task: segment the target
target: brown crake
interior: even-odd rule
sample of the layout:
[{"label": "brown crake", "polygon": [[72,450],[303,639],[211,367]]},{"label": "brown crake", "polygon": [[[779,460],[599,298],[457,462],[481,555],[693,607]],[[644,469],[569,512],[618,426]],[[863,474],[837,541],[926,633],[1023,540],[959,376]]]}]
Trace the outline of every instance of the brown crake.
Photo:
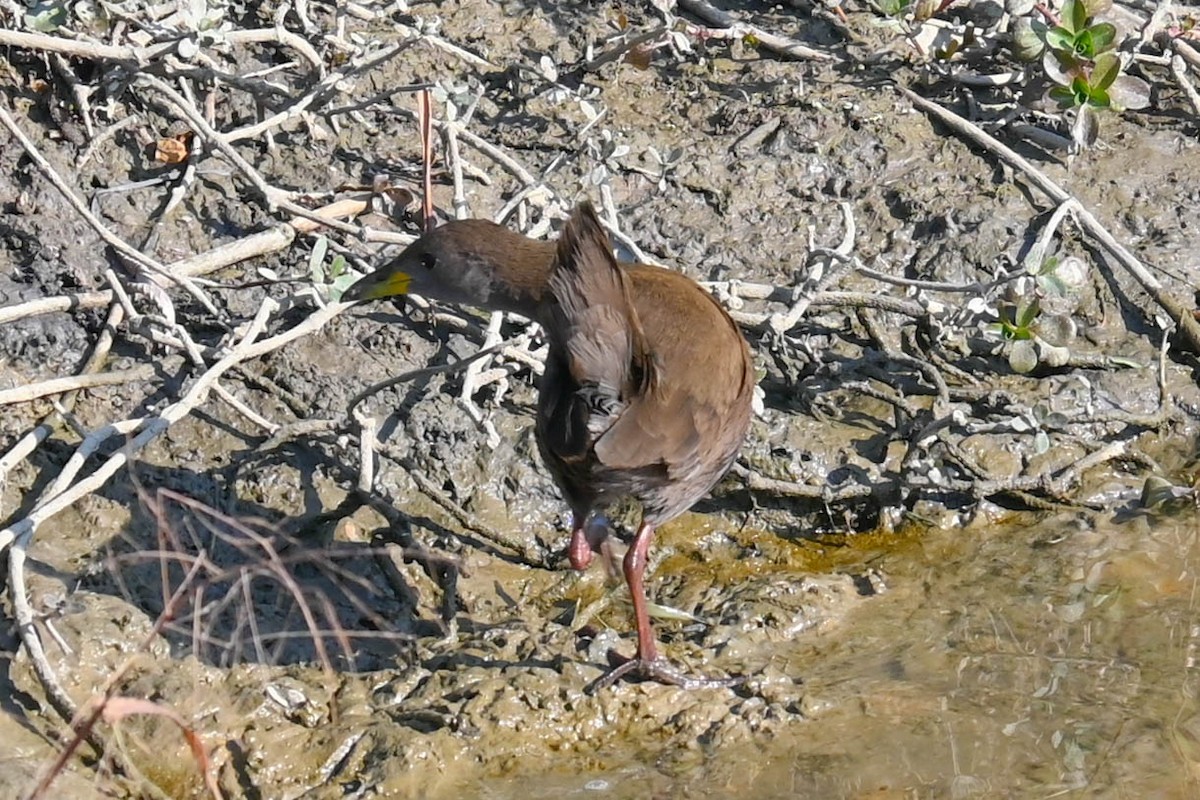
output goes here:
[{"label": "brown crake", "polygon": [[729,684],[684,676],[659,656],[648,613],[643,581],[647,554],[656,527],[681,514],[709,492],[735,460],[750,424],[754,377],[750,350],[736,325],[715,299],[684,275],[658,267],[618,263],[591,204],[585,201],[574,210],[557,243],[534,241],[485,220],[452,221],[425,234],[390,263],[351,286],[342,300],[364,300],[409,293],[495,310],[515,311],[542,323],[550,346],[539,394],[536,435],[541,455],[574,513],[573,530],[568,552],[572,567],[583,570],[590,562],[596,540],[589,535],[589,518],[612,502],[631,496],[642,504],[643,517],[622,565],[634,605],[638,639],[637,656],[608,673],[597,685],[606,685],[632,671],[666,682],[687,686]]}]

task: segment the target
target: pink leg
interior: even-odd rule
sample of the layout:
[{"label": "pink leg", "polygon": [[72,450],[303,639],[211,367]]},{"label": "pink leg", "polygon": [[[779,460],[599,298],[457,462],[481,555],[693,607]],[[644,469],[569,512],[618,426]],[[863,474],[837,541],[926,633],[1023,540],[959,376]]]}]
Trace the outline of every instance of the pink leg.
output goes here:
[{"label": "pink leg", "polygon": [[594,553],[586,536],[586,525],[580,521],[579,515],[574,516],[572,533],[568,548],[568,556],[572,568],[578,571],[584,571],[591,562]]},{"label": "pink leg", "polygon": [[745,679],[741,677],[722,679],[696,678],[685,675],[658,654],[654,631],[650,621],[644,586],[644,575],[649,547],[654,536],[654,526],[643,520],[623,561],[623,570],[633,603],[638,640],[636,656],[611,670],[592,685],[589,690],[593,692],[611,685],[617,680],[629,673],[635,672],[663,683],[679,686],[688,689],[711,687],[732,687],[742,684]]},{"label": "pink leg", "polygon": [[658,657],[655,636],[649,617],[644,586],[644,575],[649,547],[653,538],[654,527],[643,520],[623,561],[623,571],[633,602],[638,641],[637,658],[642,661],[655,661]]}]

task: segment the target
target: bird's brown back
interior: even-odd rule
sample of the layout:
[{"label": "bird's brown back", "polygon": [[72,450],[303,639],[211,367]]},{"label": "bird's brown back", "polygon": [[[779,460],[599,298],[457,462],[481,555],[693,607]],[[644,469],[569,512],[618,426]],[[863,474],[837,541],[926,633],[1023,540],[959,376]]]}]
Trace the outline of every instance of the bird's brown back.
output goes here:
[{"label": "bird's brown back", "polygon": [[[617,265],[597,220],[579,226],[573,216],[559,244],[550,282],[552,299],[542,316],[552,346],[539,401],[538,437],[543,457],[578,513],[626,495],[642,501],[646,518],[655,525],[680,514],[709,491],[734,460],[750,423],[753,386],[752,363],[745,339],[719,303],[683,274],[647,265]],[[583,206],[575,215],[595,213]]]}]

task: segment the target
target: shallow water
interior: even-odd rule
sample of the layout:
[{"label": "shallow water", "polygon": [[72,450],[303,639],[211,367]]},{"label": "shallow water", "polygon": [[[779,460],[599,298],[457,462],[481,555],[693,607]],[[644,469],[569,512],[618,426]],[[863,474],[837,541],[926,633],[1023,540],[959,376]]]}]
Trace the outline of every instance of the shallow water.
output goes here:
[{"label": "shallow water", "polygon": [[491,798],[609,797],[1191,797],[1196,795],[1200,729],[1195,693],[1197,540],[1196,518],[1138,519],[1095,526],[1066,518],[1024,527],[926,532],[893,551],[868,557],[886,577],[887,591],[865,603],[831,633],[800,637],[793,649],[778,656],[806,676],[805,721],[769,742],[710,751],[698,742],[693,753],[664,753],[648,741],[620,753],[595,753],[595,771],[560,774],[511,779],[463,787],[466,793]]}]

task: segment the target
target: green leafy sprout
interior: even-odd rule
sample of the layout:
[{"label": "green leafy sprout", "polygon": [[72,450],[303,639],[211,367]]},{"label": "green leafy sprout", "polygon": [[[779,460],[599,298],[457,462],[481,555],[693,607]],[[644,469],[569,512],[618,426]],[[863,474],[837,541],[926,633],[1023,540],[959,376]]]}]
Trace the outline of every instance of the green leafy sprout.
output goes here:
[{"label": "green leafy sprout", "polygon": [[1040,364],[1054,368],[1064,366],[1070,359],[1070,347],[1077,331],[1071,316],[1080,303],[1081,291],[1088,281],[1088,270],[1080,259],[1073,257],[1062,258],[1048,257],[1039,264],[1027,265],[1025,276],[1011,286],[1006,298],[998,307],[999,321],[991,326],[1004,342],[1010,367],[1019,374],[1029,374]]},{"label": "green leafy sprout", "polygon": [[329,244],[327,238],[322,236],[316,240],[309,261],[309,275],[314,286],[324,286],[328,288],[329,296],[334,300],[339,299],[344,291],[357,280],[357,276],[348,271],[345,257],[341,254],[335,255],[326,266],[326,258]]}]

